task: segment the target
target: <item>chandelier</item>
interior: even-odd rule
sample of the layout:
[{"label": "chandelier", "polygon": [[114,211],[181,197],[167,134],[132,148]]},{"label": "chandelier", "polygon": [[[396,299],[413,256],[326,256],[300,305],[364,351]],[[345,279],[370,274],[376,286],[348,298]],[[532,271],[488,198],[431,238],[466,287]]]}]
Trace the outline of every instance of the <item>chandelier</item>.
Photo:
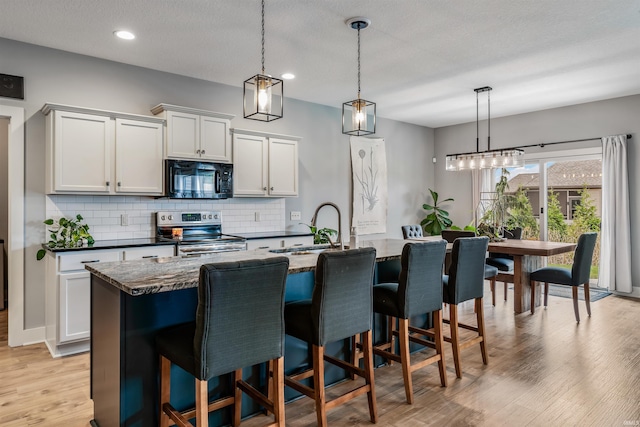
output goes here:
[{"label": "chandelier", "polygon": [[[476,152],[452,154],[446,156],[446,171],[454,171],[478,169],[488,169],[514,167],[524,166],[524,151],[516,148],[491,150],[490,145],[490,95],[491,87],[487,86],[479,88],[473,90],[476,92]],[[479,151],[479,93],[487,92],[488,112],[488,124],[487,151]]]}]

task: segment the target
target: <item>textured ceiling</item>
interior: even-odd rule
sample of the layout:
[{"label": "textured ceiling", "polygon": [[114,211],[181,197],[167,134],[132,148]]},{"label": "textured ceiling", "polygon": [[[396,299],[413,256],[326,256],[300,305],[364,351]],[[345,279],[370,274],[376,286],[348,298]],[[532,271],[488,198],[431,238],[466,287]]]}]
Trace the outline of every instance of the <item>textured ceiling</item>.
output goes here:
[{"label": "textured ceiling", "polygon": [[[461,0],[451,1],[407,0],[266,0],[266,73],[277,76],[287,71],[295,73],[297,79],[285,82],[285,96],[336,107],[356,97],[356,32],[345,25],[345,20],[354,16],[367,16],[373,24],[362,32],[362,98],[376,102],[379,116],[432,127],[475,121],[475,88],[491,85],[491,117],[496,117],[640,93],[640,0]],[[0,1],[0,37],[26,42],[240,87],[243,80],[260,71],[260,1],[254,0],[4,0]],[[138,36],[132,43],[116,39],[112,34],[115,29],[129,29]]]}]

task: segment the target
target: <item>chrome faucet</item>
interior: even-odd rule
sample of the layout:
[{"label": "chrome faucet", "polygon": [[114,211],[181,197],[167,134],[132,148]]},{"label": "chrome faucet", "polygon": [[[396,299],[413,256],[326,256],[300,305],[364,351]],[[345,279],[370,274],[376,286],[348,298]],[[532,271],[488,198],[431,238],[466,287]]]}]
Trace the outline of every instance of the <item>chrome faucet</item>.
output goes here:
[{"label": "chrome faucet", "polygon": [[327,236],[331,246],[332,247],[338,246],[340,249],[344,249],[342,238],[341,227],[341,214],[340,210],[337,205],[331,202],[326,202],[318,206],[311,220],[311,225],[317,227],[316,223],[318,214],[321,209],[325,206],[332,206],[337,211],[338,217],[338,234],[337,236],[338,244],[333,243],[328,235]]}]

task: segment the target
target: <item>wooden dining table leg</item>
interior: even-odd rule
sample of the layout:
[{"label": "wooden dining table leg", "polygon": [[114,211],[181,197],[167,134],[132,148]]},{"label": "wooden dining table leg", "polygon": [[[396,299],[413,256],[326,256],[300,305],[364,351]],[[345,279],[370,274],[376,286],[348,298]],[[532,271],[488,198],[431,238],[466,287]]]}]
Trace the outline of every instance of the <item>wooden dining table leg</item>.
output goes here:
[{"label": "wooden dining table leg", "polygon": [[[514,255],[514,312],[517,314],[531,310],[531,301],[530,272],[542,267],[542,257],[530,255]],[[540,287],[537,286],[535,292],[536,294],[534,299],[536,307],[540,305]]]}]

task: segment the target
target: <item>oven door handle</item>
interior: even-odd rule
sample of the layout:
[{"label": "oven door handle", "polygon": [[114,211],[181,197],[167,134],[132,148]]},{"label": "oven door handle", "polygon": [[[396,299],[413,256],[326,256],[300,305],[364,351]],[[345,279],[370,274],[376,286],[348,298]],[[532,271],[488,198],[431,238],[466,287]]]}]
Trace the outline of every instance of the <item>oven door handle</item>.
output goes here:
[{"label": "oven door handle", "polygon": [[220,194],[221,189],[220,180],[220,171],[216,169],[215,172],[214,178],[215,182],[215,194]]}]

